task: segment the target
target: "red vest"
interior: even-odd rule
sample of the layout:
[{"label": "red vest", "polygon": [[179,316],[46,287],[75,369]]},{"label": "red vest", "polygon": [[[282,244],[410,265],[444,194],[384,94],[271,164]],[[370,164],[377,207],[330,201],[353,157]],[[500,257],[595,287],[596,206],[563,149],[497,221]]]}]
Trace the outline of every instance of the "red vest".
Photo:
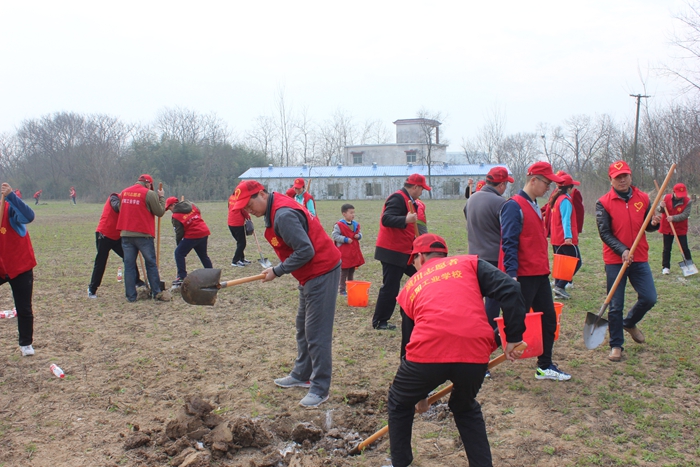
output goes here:
[{"label": "red vest", "polygon": [[123,190],[120,195],[121,201],[120,213],[117,225],[117,229],[121,231],[129,231],[143,233],[155,238],[155,216],[149,210],[146,203],[146,194],[150,190],[138,183]]},{"label": "red vest", "polygon": [[106,237],[113,240],[120,240],[120,233],[116,226],[120,215],[112,209],[109,196],[103,208],[103,210],[96,231],[101,233]]},{"label": "red vest", "polygon": [[353,231],[344,220],[339,220],[337,224],[338,224],[341,234],[346,237],[350,238],[354,241],[351,243],[343,243],[338,247],[341,253],[342,265],[343,269],[358,267],[365,263],[363,255],[361,251],[360,244],[358,240],[354,238],[354,235],[360,233],[360,227],[358,223],[357,231]]},{"label": "red vest", "polygon": [[571,192],[572,202],[577,222],[577,227],[578,233],[582,233],[583,229],[585,212],[584,209],[583,199],[580,191],[574,187]]},{"label": "red vest", "polygon": [[28,231],[23,238],[11,227],[9,216],[9,202],[3,202],[3,212],[0,224],[0,277],[13,279],[20,274],[30,270],[37,265]]},{"label": "red vest", "polygon": [[209,236],[210,235],[210,231],[201,216],[200,210],[192,203],[192,210],[189,214],[172,212],[172,218],[182,223],[184,230],[184,238],[189,239],[197,239]]},{"label": "red vest", "polygon": [[233,194],[229,197],[228,204],[229,209],[228,214],[228,225],[234,227],[239,227],[244,226],[245,220],[250,218],[247,212],[242,209],[236,209],[238,210],[231,209],[235,203],[234,196]]},{"label": "red vest", "polygon": [[313,216],[297,202],[281,193],[275,193],[271,195],[273,199],[272,205],[268,214],[271,226],[265,230],[265,237],[268,241],[281,261],[286,260],[293,252],[292,248],[287,245],[282,238],[277,236],[274,231],[275,213],[280,208],[285,207],[301,211],[307,218],[308,231],[307,233],[315,251],[314,257],[305,265],[291,273],[303,286],[308,281],[327,273],[337,266],[340,260],[340,252],[323,228],[317,217]]},{"label": "red vest", "polygon": [[557,199],[552,210],[549,219],[550,221],[551,245],[563,245],[565,239],[560,209],[560,206],[564,199],[568,199],[572,206],[572,210],[570,220],[571,225],[572,241],[573,245],[578,245],[578,228],[576,210],[570,197],[566,195],[560,195]]},{"label": "red vest", "polygon": [[477,276],[477,266],[478,258],[475,254],[442,258],[434,258],[425,263],[420,270],[407,281],[397,298],[398,303],[415,325],[406,349],[406,360],[418,363],[487,363],[492,351],[496,349],[493,329],[489,325]]},{"label": "red vest", "polygon": [[[415,226],[408,223],[404,229],[385,227],[380,220],[380,225],[375,246],[410,255],[412,251],[413,243],[415,236]],[[410,201],[410,197],[402,190],[395,192],[399,194],[404,198],[406,204],[407,212],[411,212]],[[379,219],[383,216],[386,204],[382,208],[382,214]]]},{"label": "red vest", "polygon": [[[626,202],[612,189],[598,200],[610,216],[612,233],[618,240],[629,248],[633,245],[637,235],[644,222],[646,210],[650,203],[648,195],[637,188],[633,186],[631,199]],[[648,245],[645,234],[643,235],[634,253],[634,262],[648,262]],[[605,264],[622,264],[622,258],[603,242],[603,258]]]},{"label": "red vest", "polygon": [[[685,209],[690,200],[688,197],[684,197],[683,202],[675,207],[673,205],[673,194],[667,194],[664,198],[663,202],[664,202],[669,213],[672,216],[682,213]],[[688,218],[683,221],[672,223],[677,235],[686,235],[688,231]],[[666,235],[672,235],[673,233],[664,211],[661,219],[659,232]]]},{"label": "red vest", "polygon": [[[519,204],[523,217],[523,223],[518,245],[518,265],[517,276],[532,276],[547,275],[551,272],[549,266],[548,245],[543,221],[539,216],[535,209],[529,201],[517,193],[511,199]],[[498,264],[503,268],[503,251],[501,248],[500,253],[501,259]]]}]

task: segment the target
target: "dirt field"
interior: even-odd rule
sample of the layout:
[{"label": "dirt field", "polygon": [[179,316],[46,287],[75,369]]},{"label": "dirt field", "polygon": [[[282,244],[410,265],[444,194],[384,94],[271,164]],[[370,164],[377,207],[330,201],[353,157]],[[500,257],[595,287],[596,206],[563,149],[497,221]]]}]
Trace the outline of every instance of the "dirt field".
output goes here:
[{"label": "dirt field", "polygon": [[[380,264],[372,259],[381,202],[355,202],[365,236],[362,243],[367,263],[356,274],[356,279],[372,282],[368,308],[348,307],[345,297],[338,297],[334,335],[334,369],[330,400],[312,411],[298,405],[306,390],[277,388],[271,380],[288,374],[295,357],[294,322],[297,300],[296,283],[290,275],[268,284],[251,283],[220,291],[215,307],[190,306],[177,297],[168,304],[146,300],[127,304],[122,285],[115,280],[119,257],[112,256],[96,301],[88,299],[86,291],[94,257],[94,231],[102,206],[60,203],[37,206],[37,219],[29,227],[39,264],[35,270],[35,357],[20,357],[15,319],[0,320],[0,454],[0,466],[321,466],[379,466],[388,464],[389,439],[385,437],[360,456],[348,456],[348,449],[386,424],[386,394],[398,364],[400,333],[372,331],[371,316],[381,278]],[[683,278],[676,265],[671,276],[660,276],[661,236],[651,237],[659,303],[640,326],[648,337],[647,345],[627,344],[623,363],[607,362],[607,342],[594,351],[585,350],[580,333],[587,310],[597,312],[605,297],[599,241],[592,220],[588,217],[582,247],[585,265],[576,278],[571,301],[565,304],[561,336],[554,349],[554,359],[574,377],[568,382],[537,381],[534,377],[535,359],[502,364],[479,392],[496,466],[629,465],[700,466],[698,332],[698,277]],[[416,466],[467,466],[467,461],[454,423],[445,404],[438,404],[415,421],[413,442]],[[246,254],[254,263],[243,269],[229,266],[235,246],[226,226],[225,203],[200,205],[211,230],[210,257],[223,271],[222,280],[259,274],[258,254],[251,236]],[[467,252],[461,201],[426,201],[430,230],[445,235],[453,255]],[[161,243],[161,278],[168,283],[175,278],[170,214],[165,214]],[[319,213],[327,232],[340,216],[340,202],[320,202]],[[13,307],[8,285],[0,287],[0,310]],[[48,368],[56,362],[68,376],[58,380]],[[201,267],[193,252],[188,259],[189,271]],[[263,244],[263,254],[277,263],[270,246]],[[255,220],[261,241],[262,220]],[[690,246],[698,245],[696,228]]]}]

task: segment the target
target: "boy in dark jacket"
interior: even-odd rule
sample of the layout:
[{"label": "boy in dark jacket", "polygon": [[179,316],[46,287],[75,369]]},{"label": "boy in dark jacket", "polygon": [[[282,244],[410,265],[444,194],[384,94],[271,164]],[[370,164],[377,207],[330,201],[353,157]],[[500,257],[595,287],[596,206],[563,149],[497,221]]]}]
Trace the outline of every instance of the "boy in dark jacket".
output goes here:
[{"label": "boy in dark jacket", "polygon": [[192,203],[188,201],[180,201],[175,197],[169,197],[166,201],[166,210],[172,210],[172,222],[175,233],[177,246],[174,253],[177,270],[177,278],[173,283],[174,286],[180,286],[182,282],[187,275],[186,264],[186,256],[194,249],[199,258],[204,268],[212,268],[213,266],[207,252],[208,237],[210,232],[206,224],[202,218],[199,209]]}]

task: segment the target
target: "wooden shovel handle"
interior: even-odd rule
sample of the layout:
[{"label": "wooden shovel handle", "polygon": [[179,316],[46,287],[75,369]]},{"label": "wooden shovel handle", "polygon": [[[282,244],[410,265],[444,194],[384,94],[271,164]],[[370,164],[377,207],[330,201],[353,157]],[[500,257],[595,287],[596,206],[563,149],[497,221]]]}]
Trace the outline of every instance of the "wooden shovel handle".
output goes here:
[{"label": "wooden shovel handle", "polygon": [[266,276],[265,272],[257,275],[238,279],[232,280],[225,282],[221,282],[220,285],[221,288],[224,288],[241,284],[255,281],[264,279]]},{"label": "wooden shovel handle", "polygon": [[[661,198],[663,192],[666,188],[675,170],[676,164],[672,164],[665,178],[661,188],[658,192],[643,223],[631,248],[629,254],[632,256],[644,234],[646,229],[652,218]],[[608,294],[600,310],[598,317],[602,317],[604,312],[611,300],[629,264],[630,263],[624,262],[617,276],[615,281]]]},{"label": "wooden shovel handle", "polygon": [[[160,246],[160,233],[161,217],[158,217],[157,224],[157,229],[156,250],[156,264],[157,268],[159,268]],[[163,186],[162,182],[160,182],[158,188],[159,191],[162,190],[162,186]]]},{"label": "wooden shovel handle", "polygon": [[[388,424],[363,441],[351,451],[354,453],[360,452],[380,438],[388,432],[389,426]],[[451,392],[453,388],[453,384],[451,382],[449,385],[431,396],[428,399],[429,404],[432,404]],[[488,366],[489,370],[502,363],[506,360],[505,353],[489,361]],[[514,350],[524,350],[527,348],[527,343],[521,342]]]},{"label": "wooden shovel handle", "polygon": [[[415,237],[418,237],[419,235],[419,231],[417,222],[413,224],[414,226],[414,233]],[[409,210],[411,214],[414,214],[415,213],[413,205],[413,201],[410,201],[409,199]]]},{"label": "wooden shovel handle", "polygon": [[[670,227],[673,233],[675,239],[679,247],[681,256],[683,259],[683,261],[686,261],[682,244],[681,244],[674,226],[672,221],[668,221]],[[669,216],[670,218],[670,214],[665,203],[663,205],[665,213],[668,219]],[[660,191],[659,187],[657,182],[654,179],[654,183],[658,191]]]}]

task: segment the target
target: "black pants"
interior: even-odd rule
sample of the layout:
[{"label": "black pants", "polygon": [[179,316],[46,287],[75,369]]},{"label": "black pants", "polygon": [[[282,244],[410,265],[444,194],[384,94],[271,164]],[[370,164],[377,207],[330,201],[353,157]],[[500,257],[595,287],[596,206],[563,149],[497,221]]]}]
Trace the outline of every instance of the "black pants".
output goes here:
[{"label": "black pants", "polygon": [[[662,268],[670,268],[671,251],[675,240],[673,234],[663,234],[663,244],[664,244],[662,256]],[[678,235],[679,241],[683,250],[683,254],[686,260],[690,260],[692,259],[690,250],[689,249],[686,235]]]},{"label": "black pants", "polygon": [[376,328],[380,323],[388,321],[393,314],[396,304],[396,298],[400,290],[401,280],[405,273],[409,278],[417,272],[413,265],[404,267],[393,265],[382,261],[383,282],[379,292],[372,321],[373,328]]},{"label": "black pants", "polygon": [[539,276],[518,276],[518,281],[521,286],[521,292],[525,302],[526,310],[532,309],[537,312],[543,312],[542,318],[543,352],[538,358],[538,367],[542,369],[548,368],[552,363],[552,353],[556,328],[556,316],[553,303],[551,287],[548,274]]},{"label": "black pants", "polygon": [[244,251],[246,247],[247,243],[245,231],[245,226],[229,226],[229,229],[233,237],[237,243],[237,245],[232,261],[234,264],[245,259]]},{"label": "black pants", "polygon": [[354,281],[354,274],[356,267],[350,268],[342,268],[341,273],[339,285],[339,292],[346,292],[346,281]]},{"label": "black pants", "polygon": [[449,379],[454,385],[448,404],[452,412],[463,443],[470,467],[492,467],[492,459],[483,416],[480,405],[475,399],[483,382],[487,364],[451,363],[416,363],[403,359],[389,391],[388,403],[390,446],[393,467],[404,467],[410,465],[413,459],[411,441],[415,404],[426,397],[434,389]]},{"label": "black pants", "polygon": [[[565,244],[561,245],[552,245],[553,253],[578,258],[579,260],[575,269],[574,276],[582,266],[582,260],[580,255],[580,251],[577,245],[568,245]],[[568,283],[573,281],[567,281],[560,279],[555,278],[555,286],[564,289]]]},{"label": "black pants", "polygon": [[[110,251],[114,251],[122,260],[124,256],[121,239],[113,240],[105,236],[99,232],[95,232],[97,253],[95,258],[93,271],[89,287],[90,292],[95,294],[101,284],[109,256]],[[144,284],[140,277],[138,268],[136,268],[136,286]]]},{"label": "black pants", "polygon": [[0,278],[0,285],[9,282],[12,292],[15,306],[17,313],[17,320],[19,336],[19,346],[27,346],[33,344],[33,313],[32,306],[33,284],[33,269],[20,274],[13,279],[8,277]]}]

